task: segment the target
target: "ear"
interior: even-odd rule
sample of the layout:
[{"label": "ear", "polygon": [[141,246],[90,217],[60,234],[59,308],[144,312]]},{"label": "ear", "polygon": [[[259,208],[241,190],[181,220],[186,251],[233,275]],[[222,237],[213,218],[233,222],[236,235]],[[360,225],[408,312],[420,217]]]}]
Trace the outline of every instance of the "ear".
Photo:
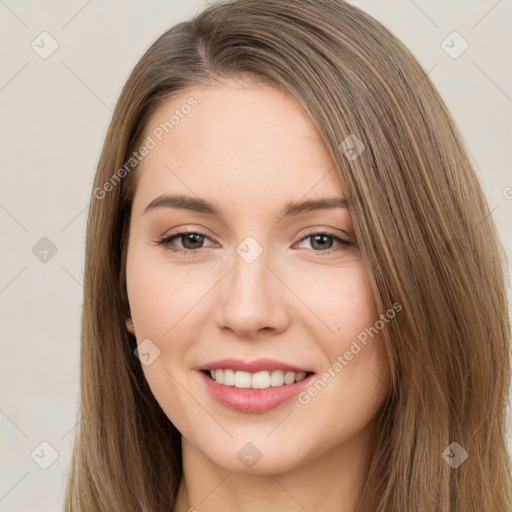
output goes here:
[{"label": "ear", "polygon": [[128,331],[129,332],[133,335],[135,336],[135,334],[134,325],[132,320],[131,317],[127,317],[125,321],[125,324]]}]

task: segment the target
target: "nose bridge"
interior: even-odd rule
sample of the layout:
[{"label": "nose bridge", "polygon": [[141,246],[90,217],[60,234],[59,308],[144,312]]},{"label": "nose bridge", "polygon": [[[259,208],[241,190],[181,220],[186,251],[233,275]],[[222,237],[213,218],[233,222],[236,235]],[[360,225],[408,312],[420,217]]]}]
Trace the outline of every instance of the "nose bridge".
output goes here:
[{"label": "nose bridge", "polygon": [[283,329],[286,321],[286,315],[283,288],[268,267],[272,259],[270,253],[252,238],[248,237],[238,245],[231,261],[232,265],[231,270],[224,280],[221,301],[219,305],[220,317],[223,326],[243,334],[248,335],[264,328]]}]

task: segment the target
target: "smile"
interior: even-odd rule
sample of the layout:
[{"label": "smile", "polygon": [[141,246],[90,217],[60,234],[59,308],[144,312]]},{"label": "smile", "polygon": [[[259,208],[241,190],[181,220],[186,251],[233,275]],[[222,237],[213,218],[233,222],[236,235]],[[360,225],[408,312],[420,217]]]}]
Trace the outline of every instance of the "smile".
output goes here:
[{"label": "smile", "polygon": [[237,358],[229,358],[209,362],[196,368],[209,394],[223,407],[245,413],[263,413],[289,402],[309,385],[314,378],[315,373],[310,366],[301,366],[289,362],[266,358],[251,361]]}]

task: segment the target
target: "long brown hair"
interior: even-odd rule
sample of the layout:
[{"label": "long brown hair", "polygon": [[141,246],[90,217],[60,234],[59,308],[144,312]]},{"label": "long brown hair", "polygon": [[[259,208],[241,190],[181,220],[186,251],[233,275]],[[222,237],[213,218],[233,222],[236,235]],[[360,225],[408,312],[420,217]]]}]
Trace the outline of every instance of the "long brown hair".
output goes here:
[{"label": "long brown hair", "polygon": [[[182,475],[180,435],[154,399],[135,354],[136,339],[125,330],[125,319],[129,310],[125,279],[125,260],[131,204],[137,176],[136,165],[126,166],[141,143],[150,115],[175,93],[223,79],[246,76],[270,82],[290,93],[306,110],[326,143],[348,200],[358,241],[380,313],[397,301],[404,309],[383,331],[391,368],[392,384],[387,401],[378,416],[378,428],[357,510],[367,512],[421,512],[508,511],[512,505],[510,462],[505,443],[506,407],[510,376],[509,344],[510,336],[502,251],[489,210],[455,123],[427,75],[404,45],[377,21],[359,9],[339,0],[237,0],[211,5],[190,21],[178,24],[160,36],[139,61],[122,90],[106,138],[96,174],[88,218],[81,348],[81,411],[66,497],[66,511],[171,511]],[[365,148],[356,159],[344,150],[347,137],[356,137]]]}]

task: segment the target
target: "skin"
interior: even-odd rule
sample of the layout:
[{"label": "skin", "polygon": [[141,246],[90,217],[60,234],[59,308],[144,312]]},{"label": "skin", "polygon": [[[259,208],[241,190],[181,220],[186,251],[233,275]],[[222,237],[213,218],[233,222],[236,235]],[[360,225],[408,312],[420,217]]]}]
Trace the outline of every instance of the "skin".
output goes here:
[{"label": "skin", "polygon": [[[344,196],[331,157],[311,119],[291,96],[268,84],[228,81],[207,87],[187,89],[161,105],[147,124],[146,136],[193,95],[199,104],[145,157],[140,166],[130,225],[127,265],[127,285],[134,330],[127,318],[127,326],[139,343],[148,338],[161,352],[143,371],[151,389],[164,412],[182,434],[184,476],[174,511],[185,511],[192,507],[199,512],[224,510],[251,511],[354,511],[355,496],[361,485],[369,444],[374,433],[374,417],[389,391],[389,366],[380,332],[306,406],[294,398],[267,413],[251,414],[227,409],[210,395],[197,368],[211,361],[232,356],[246,360],[272,358],[314,370],[319,378],[350,346],[354,338],[379,319],[374,299],[355,239],[349,208],[331,208],[284,218],[279,217],[285,202]],[[149,203],[166,192],[205,199],[219,206],[220,216],[161,206],[143,213]],[[187,237],[173,238],[174,248],[188,247],[196,253],[178,253],[156,243],[161,238],[187,230],[207,235],[195,248]],[[263,253],[250,264],[237,254],[236,247],[249,235],[262,247]],[[236,453],[250,441],[263,455],[253,467],[244,466]],[[319,246],[310,236],[327,231],[330,236]],[[348,246],[338,242],[336,237],[354,242]]]}]

